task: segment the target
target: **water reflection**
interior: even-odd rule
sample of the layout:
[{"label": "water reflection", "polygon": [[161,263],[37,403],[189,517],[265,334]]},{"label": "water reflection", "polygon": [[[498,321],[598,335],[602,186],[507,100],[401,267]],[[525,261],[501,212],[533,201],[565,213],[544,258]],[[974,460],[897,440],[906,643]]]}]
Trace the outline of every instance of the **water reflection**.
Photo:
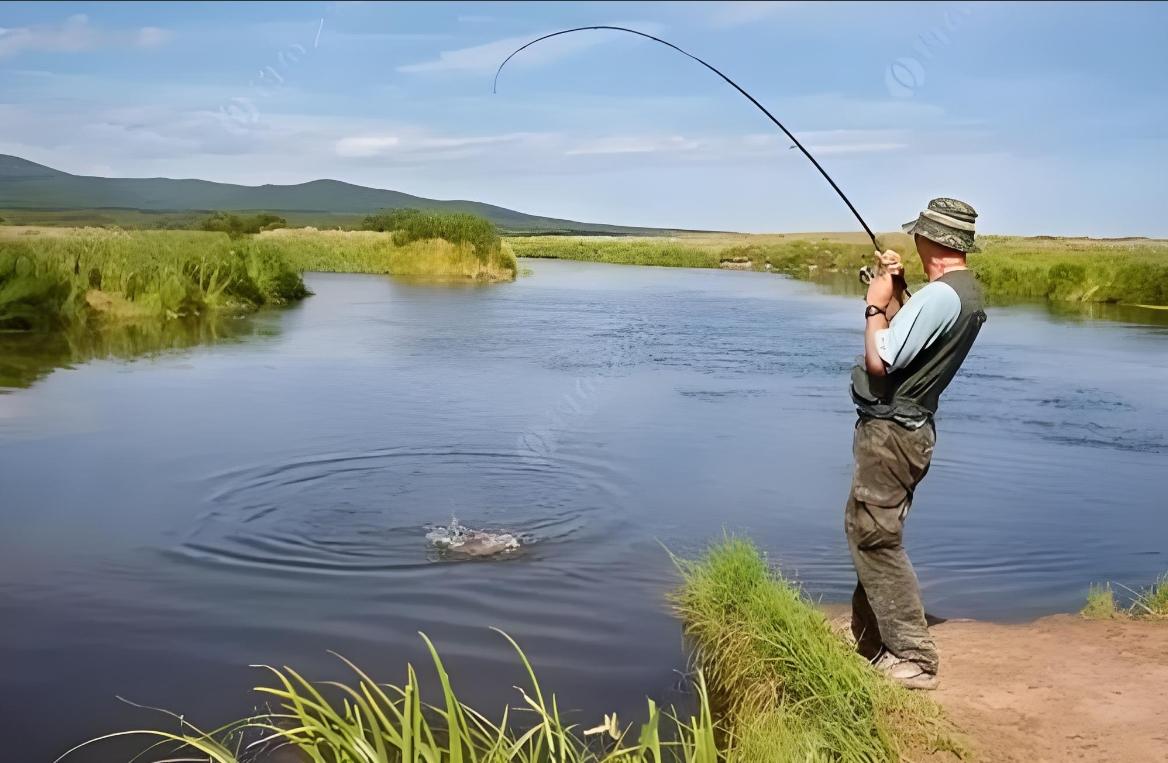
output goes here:
[{"label": "water reflection", "polygon": [[57,369],[96,359],[128,360],[227,341],[237,341],[250,336],[275,334],[278,330],[278,322],[241,316],[205,316],[159,322],[155,320],[80,326],[54,332],[0,332],[0,392],[5,388],[27,388]]}]

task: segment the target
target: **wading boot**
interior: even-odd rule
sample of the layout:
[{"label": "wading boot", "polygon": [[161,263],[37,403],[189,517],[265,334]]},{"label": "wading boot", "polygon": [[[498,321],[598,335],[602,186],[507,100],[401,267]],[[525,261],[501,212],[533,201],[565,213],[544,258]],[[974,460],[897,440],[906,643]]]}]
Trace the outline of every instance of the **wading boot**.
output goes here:
[{"label": "wading boot", "polygon": [[939,685],[939,679],[935,673],[930,673],[917,663],[910,660],[901,659],[889,651],[886,652],[874,663],[874,667],[891,680],[911,690],[935,690]]}]

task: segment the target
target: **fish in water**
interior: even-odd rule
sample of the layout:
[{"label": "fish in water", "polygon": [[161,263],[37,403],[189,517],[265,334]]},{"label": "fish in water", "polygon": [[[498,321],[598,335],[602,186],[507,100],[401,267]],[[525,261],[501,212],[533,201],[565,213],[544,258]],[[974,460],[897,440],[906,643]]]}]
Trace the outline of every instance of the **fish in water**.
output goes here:
[{"label": "fish in water", "polygon": [[470,529],[462,525],[453,516],[449,525],[431,527],[425,537],[428,542],[440,551],[466,558],[477,558],[498,556],[513,553],[522,547],[522,541],[512,533]]}]

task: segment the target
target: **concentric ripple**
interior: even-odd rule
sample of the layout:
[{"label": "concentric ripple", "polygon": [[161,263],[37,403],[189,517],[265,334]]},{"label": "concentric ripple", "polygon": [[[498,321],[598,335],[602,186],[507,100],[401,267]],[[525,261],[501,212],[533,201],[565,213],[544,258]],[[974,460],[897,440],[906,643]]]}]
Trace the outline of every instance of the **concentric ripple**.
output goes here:
[{"label": "concentric ripple", "polygon": [[396,447],[360,452],[320,454],[281,462],[257,465],[211,476],[210,505],[171,552],[195,563],[326,574],[374,573],[428,564],[435,559],[424,539],[426,526],[456,517],[470,526],[509,530],[534,541],[524,558],[571,537],[584,538],[611,530],[621,513],[610,510],[622,500],[622,474],[600,460],[567,453],[539,456],[521,450],[501,451],[450,446],[423,448]]}]

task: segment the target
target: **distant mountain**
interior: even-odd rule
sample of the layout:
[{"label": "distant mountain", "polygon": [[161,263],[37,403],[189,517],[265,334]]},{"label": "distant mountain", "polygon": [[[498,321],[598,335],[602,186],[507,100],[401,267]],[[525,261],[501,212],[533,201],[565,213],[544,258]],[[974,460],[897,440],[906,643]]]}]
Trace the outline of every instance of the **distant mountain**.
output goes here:
[{"label": "distant mountain", "polygon": [[137,210],[146,212],[239,211],[263,211],[294,214],[301,219],[315,215],[363,215],[387,208],[412,208],[471,212],[485,217],[507,232],[551,232],[631,235],[661,235],[667,230],[607,225],[535,216],[489,204],[466,200],[433,200],[396,191],[366,187],[335,180],[317,180],[299,184],[248,186],[191,179],[147,178],[110,178],[74,175],[14,156],[0,154],[0,209],[21,210]]}]

